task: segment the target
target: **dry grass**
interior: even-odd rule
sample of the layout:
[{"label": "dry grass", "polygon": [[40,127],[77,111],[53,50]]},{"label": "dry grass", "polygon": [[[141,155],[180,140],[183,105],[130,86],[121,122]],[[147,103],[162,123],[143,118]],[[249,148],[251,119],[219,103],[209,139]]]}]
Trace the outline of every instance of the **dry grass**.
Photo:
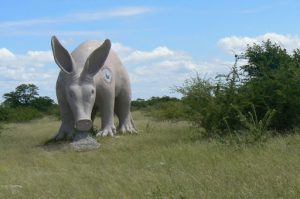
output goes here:
[{"label": "dry grass", "polygon": [[263,146],[234,147],[211,141],[193,139],[194,135],[186,123],[155,122],[138,112],[133,115],[141,132],[137,135],[122,135],[115,138],[102,138],[98,140],[101,144],[100,150],[79,153],[74,151],[43,147],[42,143],[54,135],[60,123],[53,119],[47,118],[27,123],[11,124],[5,125],[5,130],[0,136],[0,198],[300,198],[300,135],[273,138]]}]

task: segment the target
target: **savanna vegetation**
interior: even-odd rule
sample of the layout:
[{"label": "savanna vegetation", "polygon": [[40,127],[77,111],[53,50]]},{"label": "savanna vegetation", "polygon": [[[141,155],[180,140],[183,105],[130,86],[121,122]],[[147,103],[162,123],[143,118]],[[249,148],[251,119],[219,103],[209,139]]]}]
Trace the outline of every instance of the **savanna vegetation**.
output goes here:
[{"label": "savanna vegetation", "polygon": [[[58,108],[51,98],[39,96],[37,86],[30,84],[22,84],[13,91],[4,95],[4,101],[0,108],[0,120],[3,127],[0,137],[0,198],[300,198],[300,137],[299,133],[300,107],[300,49],[290,53],[278,45],[268,41],[259,45],[249,46],[243,56],[248,60],[246,65],[239,67],[236,63],[228,74],[220,74],[212,79],[205,79],[198,75],[185,81],[181,87],[174,87],[173,91],[181,93],[181,99],[166,96],[162,97],[153,97],[147,100],[137,99],[132,102],[133,117],[139,130],[138,135],[118,135],[112,138],[97,138],[101,146],[99,150],[78,153],[68,148],[66,143],[44,145],[59,129]],[[98,116],[95,123],[96,129],[100,127],[100,121]]]},{"label": "savanna vegetation", "polygon": [[[0,138],[0,198],[152,198],[300,198],[300,155],[300,134],[274,137],[266,141],[264,145],[253,145],[225,144],[217,140],[199,139],[198,134],[187,122],[158,121],[144,115],[139,111],[134,111],[133,116],[140,133],[136,135],[119,135],[115,137],[97,138],[101,145],[99,150],[90,151],[81,153],[70,150],[63,145],[43,145],[44,142],[53,136],[60,124],[58,120],[51,118],[45,118],[23,123],[14,123],[6,124]],[[99,128],[99,117],[95,125]]]},{"label": "savanna vegetation", "polygon": [[[246,141],[253,142],[264,140],[269,136],[276,134],[282,134],[291,133],[299,126],[300,118],[300,49],[295,49],[293,53],[289,53],[282,47],[268,40],[259,45],[248,46],[243,56],[247,59],[247,64],[239,67],[235,63],[228,74],[219,74],[213,79],[207,79],[203,78],[199,75],[193,78],[187,79],[182,87],[175,87],[172,91],[181,93],[182,97],[181,99],[166,96],[162,97],[153,97],[147,100],[139,99],[132,101],[132,111],[140,110],[147,115],[160,120],[183,121],[190,121],[192,125],[198,129],[201,135],[209,137],[220,137],[233,136],[238,139],[247,137]],[[4,101],[0,108],[0,121],[24,121],[40,117],[49,114],[58,116],[59,112],[58,107],[53,100],[46,96],[42,97],[38,95],[38,87],[32,84],[21,84],[14,91],[4,94]]]},{"label": "savanna vegetation", "polygon": [[296,49],[291,55],[283,48],[269,40],[260,45],[256,44],[248,47],[243,57],[249,61],[246,65],[239,67],[235,64],[228,74],[219,74],[213,79],[205,79],[198,75],[185,81],[184,85],[180,87],[176,87],[174,90],[182,94],[182,100],[167,97],[157,98],[152,98],[146,101],[139,99],[132,104],[159,119],[183,119],[191,122],[193,126],[197,128],[200,134],[207,137],[222,138],[228,137],[239,142],[243,142],[254,143],[264,141],[269,137],[274,135],[281,134],[293,133],[300,123],[300,49]]},{"label": "savanna vegetation", "polygon": [[39,96],[38,91],[38,87],[33,84],[22,84],[17,86],[15,90],[10,92],[3,95],[4,101],[0,107],[0,122],[20,122],[27,121],[49,115],[54,115],[59,116],[59,111],[58,107],[50,97],[46,96]]}]

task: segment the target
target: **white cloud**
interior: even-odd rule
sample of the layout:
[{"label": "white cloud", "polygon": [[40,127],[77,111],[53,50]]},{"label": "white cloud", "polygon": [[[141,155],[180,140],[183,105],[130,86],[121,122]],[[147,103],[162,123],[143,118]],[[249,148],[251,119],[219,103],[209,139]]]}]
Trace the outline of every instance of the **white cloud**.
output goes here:
[{"label": "white cloud", "polygon": [[146,61],[148,60],[161,58],[173,56],[174,54],[175,53],[166,47],[158,47],[153,50],[149,52],[142,51],[136,50],[131,53],[126,59],[126,61],[133,62]]},{"label": "white cloud", "polygon": [[51,51],[28,51],[26,55],[22,58],[25,60],[27,60],[35,66],[42,66],[46,63],[49,63],[53,61],[53,56]]},{"label": "white cloud", "polygon": [[50,92],[50,96],[53,98],[55,97],[53,93],[54,89],[55,81],[57,74],[59,68],[53,68],[49,67],[53,62],[53,57],[51,51],[29,51],[24,54],[15,54],[7,49],[2,47],[0,50],[0,72],[1,70],[0,79],[0,86],[1,84],[0,93],[2,98],[3,93],[11,91],[18,85],[22,83],[33,83],[40,87],[41,93],[43,95],[48,95]]},{"label": "white cloud", "polygon": [[0,48],[0,58],[3,59],[7,60],[8,59],[13,59],[15,56],[12,52],[5,48]]},{"label": "white cloud", "polygon": [[120,56],[125,66],[128,67],[130,73],[132,77],[132,81],[135,83],[146,82],[152,82],[160,80],[165,82],[165,78],[176,77],[181,76],[180,71],[181,73],[192,72],[196,72],[199,68],[198,64],[189,56],[185,53],[174,51],[166,47],[156,47],[155,49],[148,51],[142,51],[133,49],[129,47],[124,46],[118,42],[117,44],[113,44],[113,48]]},{"label": "white cloud", "polygon": [[[147,98],[153,96],[171,95],[170,88],[176,85],[182,85],[183,81],[191,76],[195,76],[196,72],[203,76],[212,77],[217,73],[222,73],[226,71],[232,63],[219,60],[213,60],[206,62],[201,62],[194,60],[191,56],[184,52],[175,51],[165,46],[160,46],[148,51],[142,51],[117,43],[113,43],[113,49],[117,52],[128,71],[132,82],[133,97]],[[54,61],[51,51],[35,51],[31,50],[23,54],[16,54],[3,47],[0,51],[0,70],[2,71],[0,75],[0,95],[6,92],[12,91],[18,84],[25,83],[35,83],[40,89],[40,94],[49,96],[55,99],[55,83],[59,70]]]},{"label": "white cloud", "polygon": [[138,15],[147,13],[153,11],[153,9],[149,7],[122,7],[124,8],[119,8],[107,11],[95,12],[86,12],[73,14],[67,15],[67,17],[74,18],[81,21],[96,21],[100,20],[104,18],[115,17],[124,17]]},{"label": "white cloud", "polygon": [[35,19],[22,20],[10,21],[4,21],[0,22],[0,29],[4,30],[5,29],[13,28],[26,27],[41,25],[49,24],[62,23],[75,23],[80,22],[97,21],[102,20],[107,18],[122,17],[126,17],[138,15],[151,12],[153,11],[153,8],[147,7],[121,7],[123,8],[119,8],[106,11],[93,11],[85,12],[71,13],[63,16],[55,17],[47,17]]},{"label": "white cloud", "polygon": [[269,39],[273,42],[275,42],[279,45],[287,49],[288,52],[293,52],[291,51],[297,48],[300,48],[300,37],[295,35],[285,35],[274,33],[266,33],[266,34],[254,37],[253,37],[231,36],[220,39],[218,43],[219,47],[221,48],[228,53],[233,54],[240,54],[245,51],[246,48],[248,44],[251,45],[254,43],[258,44]]},{"label": "white cloud", "polygon": [[52,52],[50,51],[28,51],[27,53],[23,54],[15,54],[7,49],[6,48],[2,48],[1,50],[0,48],[0,67],[7,67],[12,68],[25,67],[25,66],[29,69],[36,67],[40,67],[43,66],[48,63],[51,63],[53,60]]},{"label": "white cloud", "polygon": [[153,12],[154,9],[149,7],[123,7],[125,8],[121,8],[113,10],[108,14],[111,16],[115,16],[113,17],[120,16],[130,16],[142,14],[146,13]]},{"label": "white cloud", "polygon": [[134,51],[134,49],[130,47],[122,45],[121,43],[115,42],[113,44],[112,42],[112,47],[117,53],[121,58],[125,59],[130,54]]},{"label": "white cloud", "polygon": [[142,51],[127,47],[119,43],[114,43],[113,48],[120,56],[126,68],[128,69],[133,87],[133,97],[143,97],[145,98],[153,96],[170,95],[171,87],[182,85],[185,79],[196,75],[196,73],[207,78],[212,78],[217,74],[227,72],[233,63],[231,62],[225,62],[221,60],[213,60],[200,62],[195,60],[191,56],[184,52],[175,51],[165,46],[160,46],[148,51]]}]

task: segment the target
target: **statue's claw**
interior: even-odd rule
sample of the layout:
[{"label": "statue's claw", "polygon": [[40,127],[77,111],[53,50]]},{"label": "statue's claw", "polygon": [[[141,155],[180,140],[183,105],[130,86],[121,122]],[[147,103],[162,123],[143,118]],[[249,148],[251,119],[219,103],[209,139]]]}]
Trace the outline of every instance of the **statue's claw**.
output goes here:
[{"label": "statue's claw", "polygon": [[134,133],[137,133],[137,130],[133,127],[130,125],[123,125],[123,126],[119,128],[119,131],[123,134],[128,133],[132,133],[130,134]]},{"label": "statue's claw", "polygon": [[96,134],[97,137],[102,136],[102,137],[107,136],[114,136],[115,133],[116,135],[116,129],[113,125],[112,127],[108,127],[101,130]]},{"label": "statue's claw", "polygon": [[120,132],[123,134],[126,133],[137,133],[137,130],[134,125],[132,120],[130,120],[130,121],[121,125],[120,124],[119,131]]}]

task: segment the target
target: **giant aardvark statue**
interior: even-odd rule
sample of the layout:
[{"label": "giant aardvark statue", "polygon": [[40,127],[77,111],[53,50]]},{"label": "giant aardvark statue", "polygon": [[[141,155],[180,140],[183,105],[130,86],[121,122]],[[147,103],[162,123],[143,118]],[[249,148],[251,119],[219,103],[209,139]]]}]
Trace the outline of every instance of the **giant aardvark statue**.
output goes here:
[{"label": "giant aardvark statue", "polygon": [[62,122],[59,130],[54,139],[59,140],[67,138],[74,138],[78,132],[87,132],[92,128],[96,112],[100,110],[101,118],[101,128],[96,136],[112,136],[117,132],[114,124],[114,114],[116,114],[119,120],[119,125],[118,130],[123,133],[128,132],[132,133],[136,131],[130,111],[131,95],[131,88],[128,74],[116,53],[111,48],[111,42],[107,39],[102,43],[98,41],[88,41],[83,43],[70,54],[62,45],[54,35],[51,42],[54,57],[55,61],[61,70],[57,79],[56,90],[57,97],[60,108]]}]

